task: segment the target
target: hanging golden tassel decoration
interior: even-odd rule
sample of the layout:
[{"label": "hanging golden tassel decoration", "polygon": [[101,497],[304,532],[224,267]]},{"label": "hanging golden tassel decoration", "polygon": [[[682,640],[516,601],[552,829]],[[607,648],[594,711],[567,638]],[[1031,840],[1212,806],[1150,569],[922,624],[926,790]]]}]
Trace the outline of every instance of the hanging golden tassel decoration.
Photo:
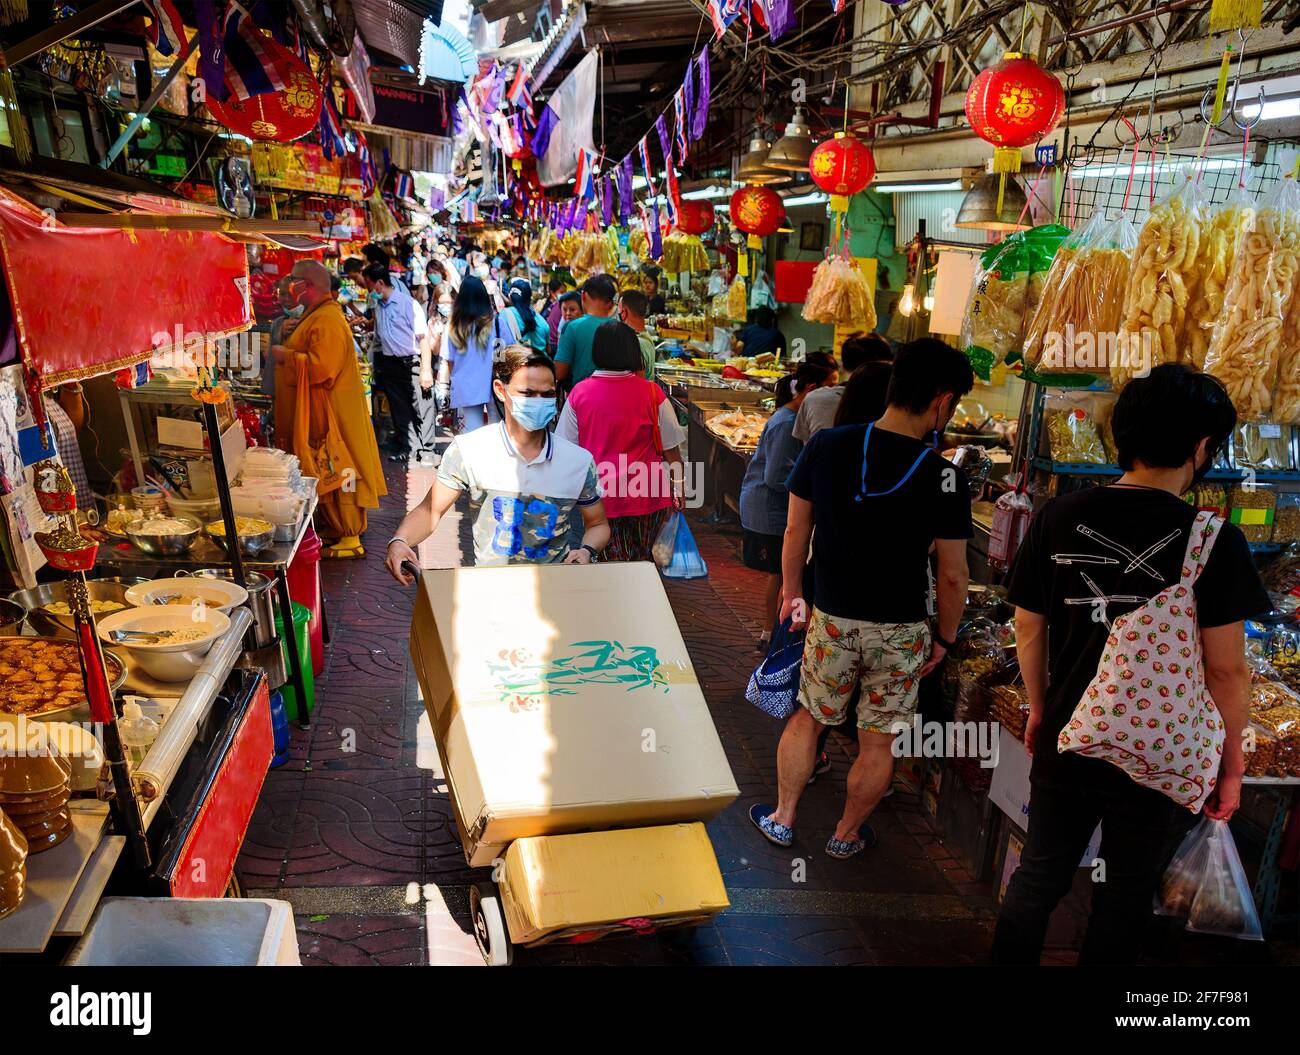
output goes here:
[{"label": "hanging golden tassel decoration", "polygon": [[1257,28],[1262,24],[1263,0],[1212,0],[1210,15],[1209,28],[1211,33],[1243,29]]},{"label": "hanging golden tassel decoration", "polygon": [[29,16],[27,0],[0,0],[0,24],[9,25],[26,21]]},{"label": "hanging golden tassel decoration", "polygon": [[[20,164],[25,165],[30,164],[33,154],[33,148],[26,122],[19,109],[16,87],[2,51],[0,51],[0,105],[3,109],[11,145]],[[4,4],[6,0],[0,0],[0,5]]]}]

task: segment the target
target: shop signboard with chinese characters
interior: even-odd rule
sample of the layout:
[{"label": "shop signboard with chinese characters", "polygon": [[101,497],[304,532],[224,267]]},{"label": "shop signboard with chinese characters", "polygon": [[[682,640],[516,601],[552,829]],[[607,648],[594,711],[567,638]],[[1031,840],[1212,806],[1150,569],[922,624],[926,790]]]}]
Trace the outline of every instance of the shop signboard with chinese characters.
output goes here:
[{"label": "shop signboard with chinese characters", "polygon": [[737,797],[738,791],[656,569],[650,562],[594,565],[524,565],[425,572],[420,584],[410,639],[411,652],[453,800],[453,812],[470,864],[488,865],[516,838],[608,828],[708,820]]}]

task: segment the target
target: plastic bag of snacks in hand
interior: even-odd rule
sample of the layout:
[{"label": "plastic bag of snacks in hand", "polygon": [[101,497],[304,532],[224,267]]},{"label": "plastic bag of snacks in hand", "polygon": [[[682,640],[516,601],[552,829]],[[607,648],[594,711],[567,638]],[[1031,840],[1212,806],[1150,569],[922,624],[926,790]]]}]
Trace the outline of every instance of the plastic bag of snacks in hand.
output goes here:
[{"label": "plastic bag of snacks in hand", "polygon": [[861,269],[845,252],[827,257],[815,269],[802,314],[805,320],[865,330],[874,330],[877,319],[872,291]]},{"label": "plastic bag of snacks in hand", "polygon": [[1254,208],[1254,198],[1239,187],[1225,202],[1210,208],[1202,227],[1202,234],[1189,287],[1189,298],[1181,359],[1198,369],[1203,369],[1215,324],[1221,312],[1238,236],[1244,219]]},{"label": "plastic bag of snacks in hand", "polygon": [[1051,459],[1056,462],[1105,465],[1111,461],[1103,436],[1103,421],[1108,419],[1113,406],[1113,398],[1102,398],[1110,394],[1052,392],[1045,398],[1044,415]]},{"label": "plastic bag of snacks in hand", "polygon": [[[1294,180],[1287,178],[1262,200],[1253,214],[1246,215],[1239,232],[1221,313],[1214,327],[1204,366],[1205,371],[1223,381],[1240,416],[1247,421],[1265,420],[1270,414],[1283,346],[1283,327],[1295,284],[1300,242],[1300,193]],[[1292,374],[1290,370],[1282,395],[1288,412],[1293,412]]]},{"label": "plastic bag of snacks in hand", "polygon": [[1125,216],[1110,222],[1100,210],[1080,230],[1062,242],[1053,261],[1024,339],[1024,359],[1029,365],[1056,372],[1093,372],[1106,369],[1122,320],[1125,291],[1133,251],[1137,243],[1137,232]]},{"label": "plastic bag of snacks in hand", "polygon": [[1026,231],[1014,233],[981,255],[963,316],[960,345],[978,374],[987,381],[990,368],[1005,361],[1011,353],[1020,354],[1025,327],[1045,292],[1046,281],[1055,256],[1070,233],[1068,228],[1058,225],[1047,225]]},{"label": "plastic bag of snacks in hand", "polygon": [[1217,934],[1248,940],[1262,940],[1262,932],[1252,893],[1227,823],[1206,816],[1192,829],[1179,847],[1161,879],[1154,906],[1156,914],[1188,919],[1188,931]]},{"label": "plastic bag of snacks in hand", "polygon": [[1204,198],[1195,181],[1187,181],[1153,209],[1138,237],[1128,277],[1121,349],[1111,367],[1112,382],[1117,391],[1134,376],[1141,376],[1157,365],[1179,361],[1189,302],[1188,284],[1194,271],[1207,210]]}]

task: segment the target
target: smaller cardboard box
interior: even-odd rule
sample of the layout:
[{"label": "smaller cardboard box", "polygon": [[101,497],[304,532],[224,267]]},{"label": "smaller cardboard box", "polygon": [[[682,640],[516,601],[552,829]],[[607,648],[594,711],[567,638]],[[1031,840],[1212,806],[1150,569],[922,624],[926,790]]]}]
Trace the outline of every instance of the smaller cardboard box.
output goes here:
[{"label": "smaller cardboard box", "polygon": [[706,921],[730,905],[711,842],[702,823],[517,839],[506,852],[501,889],[502,908],[511,940],[517,944],[543,944],[559,940],[586,941],[617,932],[646,934],[665,926],[693,925]]}]

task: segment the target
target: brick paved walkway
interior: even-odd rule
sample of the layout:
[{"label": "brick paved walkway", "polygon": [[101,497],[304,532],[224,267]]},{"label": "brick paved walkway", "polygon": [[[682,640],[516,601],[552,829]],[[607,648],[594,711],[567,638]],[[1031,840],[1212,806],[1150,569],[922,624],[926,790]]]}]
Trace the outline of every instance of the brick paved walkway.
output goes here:
[{"label": "brick paved walkway", "polygon": [[[477,876],[464,862],[406,648],[414,590],[397,586],[382,569],[380,549],[405,511],[430,486],[431,472],[391,473],[390,494],[371,521],[366,559],[323,564],[332,641],[311,730],[294,729],[290,762],[270,773],[237,867],[247,894],[288,899],[294,904],[304,964],[482,964],[471,935],[467,887]],[[519,963],[891,964],[980,963],[985,959],[995,910],[989,886],[976,883],[927,825],[915,794],[899,785],[874,817],[879,846],[851,862],[834,862],[820,852],[834,825],[850,755],[848,742],[831,737],[834,776],[810,789],[801,807],[798,843],[782,852],[758,838],[745,816],[751,803],[775,799],[775,748],[780,726],[743,702],[743,687],[756,658],[752,644],[760,629],[761,577],[740,566],[738,531],[695,525],[696,536],[711,572],[708,578],[666,587],[742,794],[709,828],[733,906],[710,926],[663,936],[517,951]],[[420,551],[424,567],[454,566],[469,558],[468,524],[453,516]],[[1078,913],[1058,921],[1059,944],[1072,947],[1079,937]],[[800,860],[807,871],[803,882],[793,881]]]}]

